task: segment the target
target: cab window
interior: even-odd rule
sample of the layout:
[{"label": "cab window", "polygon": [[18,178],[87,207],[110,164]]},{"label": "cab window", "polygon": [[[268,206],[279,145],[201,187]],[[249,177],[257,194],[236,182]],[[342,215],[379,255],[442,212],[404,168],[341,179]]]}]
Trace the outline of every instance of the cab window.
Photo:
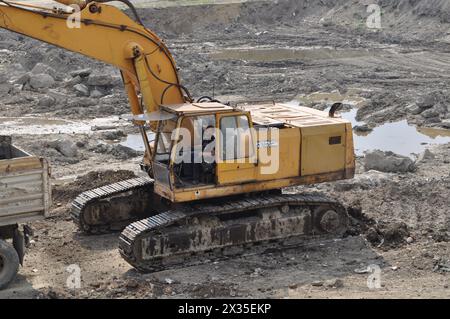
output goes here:
[{"label": "cab window", "polygon": [[254,151],[252,137],[248,117],[244,115],[238,116],[225,116],[220,119],[221,147],[221,160],[227,161],[253,157]]},{"label": "cab window", "polygon": [[168,164],[170,157],[171,148],[172,140],[172,133],[175,129],[177,125],[177,122],[173,120],[166,120],[161,123],[159,127],[157,145],[156,149],[155,160],[159,162]]}]

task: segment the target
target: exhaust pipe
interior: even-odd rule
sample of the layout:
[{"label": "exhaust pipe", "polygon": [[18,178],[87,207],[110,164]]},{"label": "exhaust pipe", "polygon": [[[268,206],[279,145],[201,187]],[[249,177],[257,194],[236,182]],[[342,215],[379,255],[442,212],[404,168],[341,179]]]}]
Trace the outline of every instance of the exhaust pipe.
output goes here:
[{"label": "exhaust pipe", "polygon": [[343,103],[336,103],[332,105],[329,112],[329,116],[330,118],[334,118],[335,116],[335,112],[339,110],[343,107]]}]

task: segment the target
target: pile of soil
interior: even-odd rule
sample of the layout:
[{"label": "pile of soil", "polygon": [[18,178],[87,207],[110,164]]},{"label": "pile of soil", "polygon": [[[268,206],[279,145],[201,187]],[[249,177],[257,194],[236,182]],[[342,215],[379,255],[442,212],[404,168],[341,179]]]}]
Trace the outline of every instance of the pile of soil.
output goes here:
[{"label": "pile of soil", "polygon": [[83,176],[78,177],[74,182],[67,184],[54,186],[53,191],[53,200],[55,203],[66,204],[73,200],[81,193],[88,190],[98,188],[109,184],[136,177],[135,173],[131,171],[123,170],[116,171],[108,170],[103,171],[96,171],[90,172]]}]

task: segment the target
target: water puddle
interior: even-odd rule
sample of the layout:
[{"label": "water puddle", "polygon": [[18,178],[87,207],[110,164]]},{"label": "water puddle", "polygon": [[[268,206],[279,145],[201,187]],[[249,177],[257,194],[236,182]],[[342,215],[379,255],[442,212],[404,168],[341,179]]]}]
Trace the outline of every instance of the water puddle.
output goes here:
[{"label": "water puddle", "polygon": [[[435,144],[444,144],[450,142],[450,130],[427,128],[418,128],[408,124],[406,120],[390,123],[386,123],[373,129],[371,132],[359,134],[355,132],[354,137],[355,151],[358,155],[362,155],[365,151],[377,149],[385,151],[391,151],[401,155],[408,156],[421,153],[429,146]],[[362,122],[358,122],[355,118],[358,110],[354,109],[350,111],[341,113],[342,117],[351,121],[353,126],[365,124]]]},{"label": "water puddle", "polygon": [[109,127],[122,126],[126,124],[125,122],[116,117],[99,118],[88,121],[74,121],[48,118],[32,117],[0,117],[0,135],[34,135],[57,134],[88,134],[92,132],[92,128],[99,127]]},{"label": "water puddle", "polygon": [[[406,120],[390,123],[386,123],[380,126],[376,127],[371,131],[362,133],[354,132],[355,151],[357,155],[362,155],[367,151],[378,149],[384,151],[391,151],[404,156],[411,156],[422,152],[431,145],[436,144],[444,144],[450,142],[450,130],[429,128],[418,128],[408,124]],[[366,124],[356,120],[357,108],[365,103],[365,99],[356,96],[358,89],[350,90],[344,95],[337,92],[327,93],[316,93],[306,96],[301,96],[289,104],[294,106],[303,105],[308,105],[319,102],[330,104],[337,102],[342,102],[350,106],[349,110],[340,112],[340,115],[351,122],[353,126],[360,126]]]},{"label": "water puddle", "polygon": [[371,51],[362,49],[337,49],[329,47],[305,47],[303,48],[249,48],[227,49],[220,50],[216,52],[211,53],[210,58],[217,60],[241,60],[261,62],[281,61],[292,60],[319,60],[356,58],[359,57],[369,56],[375,54]]},{"label": "water puddle", "polygon": [[[124,140],[119,143],[120,145],[125,146],[132,149],[136,151],[143,152],[145,151],[144,141],[143,140],[141,134],[129,134]],[[148,131],[147,135],[150,143],[155,140],[155,134]]]}]

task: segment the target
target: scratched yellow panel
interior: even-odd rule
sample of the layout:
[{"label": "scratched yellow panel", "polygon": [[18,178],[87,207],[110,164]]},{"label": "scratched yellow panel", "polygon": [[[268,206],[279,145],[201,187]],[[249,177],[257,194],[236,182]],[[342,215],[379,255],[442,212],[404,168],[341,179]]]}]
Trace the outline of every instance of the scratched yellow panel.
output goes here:
[{"label": "scratched yellow panel", "polygon": [[[302,137],[301,160],[301,172],[302,176],[342,171],[346,168],[346,129],[345,124],[335,125],[328,125],[314,126],[301,128]],[[330,137],[335,139],[340,137],[340,143],[331,145],[330,142]]]},{"label": "scratched yellow panel", "polygon": [[[258,180],[262,181],[299,176],[300,166],[300,130],[297,128],[285,128],[279,130],[279,142],[270,146],[270,151],[266,148],[259,148],[258,153],[259,164],[258,167]],[[258,134],[258,142],[264,142],[265,136]],[[268,156],[264,156],[261,152],[265,152]]]}]

